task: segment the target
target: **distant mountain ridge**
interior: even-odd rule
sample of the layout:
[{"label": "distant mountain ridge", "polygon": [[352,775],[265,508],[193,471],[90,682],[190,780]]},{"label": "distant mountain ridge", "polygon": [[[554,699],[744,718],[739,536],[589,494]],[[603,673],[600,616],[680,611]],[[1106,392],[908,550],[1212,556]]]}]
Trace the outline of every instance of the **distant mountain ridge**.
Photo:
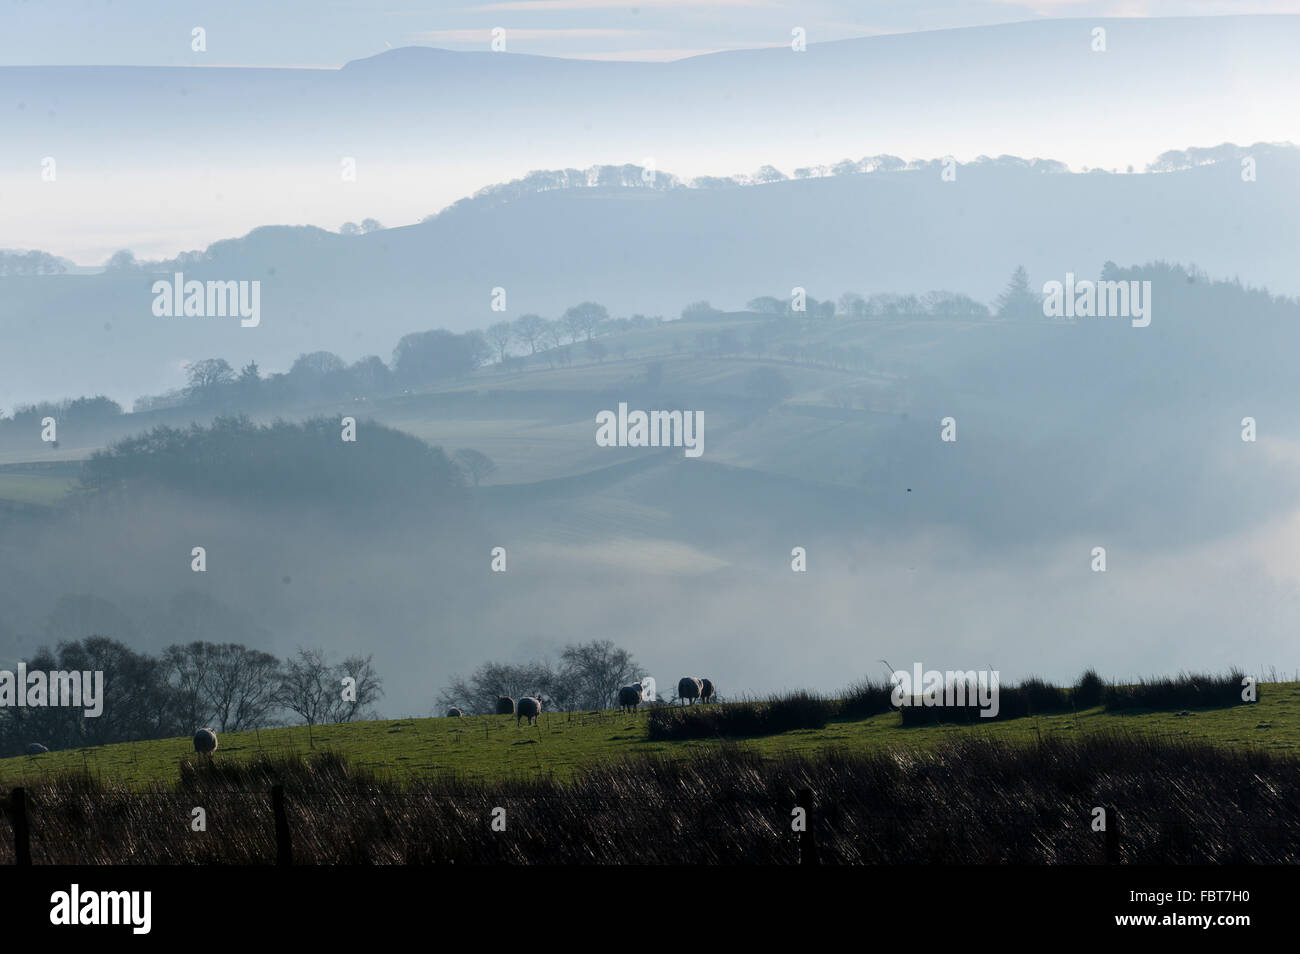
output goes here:
[{"label": "distant mountain ridge", "polygon": [[[1255,156],[1258,181],[1243,182],[1241,165],[1230,159],[1159,174],[1043,174],[1011,162],[961,165],[953,182],[931,167],[764,183],[742,188],[581,188],[525,193],[505,202],[470,201],[421,224],[348,237],[311,227],[267,226],[176,263],[188,280],[261,281],[262,321],[255,330],[221,319],[159,319],[151,313],[153,273],[145,271],[3,279],[0,316],[8,338],[0,354],[1,404],[100,391],[127,402],[142,393],[161,393],[181,383],[183,362],[217,355],[239,364],[254,358],[268,370],[286,369],[300,353],[328,349],[350,360],[387,352],[404,334],[441,327],[460,332],[531,312],[550,317],[585,299],[603,303],[612,313],[676,316],[686,304],[704,299],[730,310],[761,294],[787,298],[797,286],[820,300],[851,290],[863,294],[949,289],[991,303],[1018,264],[1027,268],[1033,286],[1074,275],[1096,277],[1107,260],[1127,265],[1159,260],[1198,266],[1212,277],[1236,278],[1279,294],[1300,294],[1293,249],[1300,247],[1300,150],[1262,146]],[[58,353],[59,362],[34,369],[32,353]],[[491,308],[497,287],[506,291],[506,311]]]},{"label": "distant mountain ridge", "polygon": [[[358,216],[354,203],[366,197],[365,213],[391,225],[445,207],[489,182],[514,180],[532,170],[647,162],[688,179],[724,175],[770,163],[788,173],[813,162],[887,153],[903,156],[1049,155],[1075,168],[1140,166],[1174,144],[1300,140],[1300,81],[1293,66],[1300,33],[1297,15],[1163,19],[1049,19],[1002,26],[914,33],[818,43],[815,31],[804,54],[787,47],[714,53],[662,64],[567,60],[513,53],[397,49],[332,70],[110,67],[0,67],[0,106],[7,147],[0,159],[0,186],[10,214],[4,245],[43,248],[88,264],[107,260],[105,236],[150,209],[141,226],[160,245],[138,250],[152,259],[270,222],[336,224]],[[33,163],[46,155],[58,159],[60,184],[99,174],[140,193],[133,210],[117,207],[117,188],[53,203],[28,195]],[[341,186],[338,163],[349,156],[358,164],[357,181]],[[1104,53],[1093,48],[1096,28],[1107,31]]]}]

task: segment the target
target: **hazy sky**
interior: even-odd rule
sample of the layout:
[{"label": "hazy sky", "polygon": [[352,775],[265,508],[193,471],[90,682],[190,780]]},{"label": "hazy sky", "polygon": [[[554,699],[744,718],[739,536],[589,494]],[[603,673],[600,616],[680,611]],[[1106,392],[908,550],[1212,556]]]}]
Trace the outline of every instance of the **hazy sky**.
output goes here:
[{"label": "hazy sky", "polygon": [[[206,65],[332,67],[394,47],[420,45],[467,50],[487,48],[491,28],[505,27],[510,51],[564,57],[664,60],[705,52],[788,44],[792,27],[804,27],[811,42],[881,34],[1006,23],[1045,17],[1182,16],[1300,12],[1300,0],[960,0],[659,0],[331,0],[229,0],[176,3],[172,0],[0,0],[0,65]],[[197,55],[189,47],[193,27],[207,30],[209,52]]]},{"label": "hazy sky", "polygon": [[[749,173],[766,163],[785,171],[886,152],[909,159],[1009,154],[1059,159],[1075,170],[1142,168],[1166,149],[1298,140],[1292,60],[1296,22],[1245,17],[1207,29],[1204,20],[1108,20],[1112,46],[1102,58],[1089,49],[1088,18],[1300,12],[1300,0],[1084,2],[769,0],[522,0],[470,3],[465,0],[167,3],[152,0],[0,0],[0,117],[11,118],[0,160],[0,248],[45,250],[94,267],[122,248],[155,260],[270,224],[310,224],[329,229],[372,216],[389,228],[410,224],[485,186],[545,169],[650,161],[683,178]],[[421,88],[396,63],[332,72],[346,63],[410,45],[480,53],[441,58]],[[781,58],[780,49],[715,56],[669,66],[664,61],[712,51],[785,47],[798,26],[817,55]],[[36,65],[177,66],[171,73],[5,69]],[[659,63],[558,63],[516,54],[654,61]],[[945,34],[926,31],[1045,19],[1050,23]],[[489,54],[491,29],[505,28],[509,58]],[[830,41],[913,31],[921,34],[840,45]],[[183,67],[286,67],[267,74]],[[344,156],[356,159],[361,172],[345,181],[338,171]],[[191,29],[206,30],[206,52],[191,51]],[[509,84],[512,69],[531,76],[518,91]],[[389,84],[381,97],[367,83],[376,75]]]}]

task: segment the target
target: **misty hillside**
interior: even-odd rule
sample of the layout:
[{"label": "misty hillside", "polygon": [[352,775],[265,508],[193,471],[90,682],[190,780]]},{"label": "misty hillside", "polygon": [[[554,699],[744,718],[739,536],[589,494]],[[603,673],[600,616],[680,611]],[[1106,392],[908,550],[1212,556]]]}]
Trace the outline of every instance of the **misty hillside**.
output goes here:
[{"label": "misty hillside", "polygon": [[[754,692],[831,685],[895,657],[1066,679],[1102,659],[1115,677],[1252,663],[1286,666],[1293,654],[1300,516],[1298,394],[1300,181],[1294,61],[1300,16],[1251,18],[1063,20],[923,33],[709,55],[671,63],[609,63],[405,48],[329,70],[97,67],[0,68],[2,247],[0,372],[0,657],[24,658],[38,646],[100,634],[152,653],[180,639],[233,640],[286,657],[298,646],[374,655],[390,712],[424,713],[446,680],[492,659],[538,660],[576,642],[611,639],[664,679],[698,670]],[[1152,284],[1150,321],[1045,318],[1035,298],[1047,283],[1102,277]],[[594,439],[597,415],[624,404],[703,414],[704,452],[603,446]],[[178,272],[193,281],[257,284],[257,320],[160,312],[155,283]],[[473,332],[532,313],[553,320],[590,301],[612,320],[560,340],[495,349]],[[1017,266],[1025,266],[1017,311],[997,304]],[[854,309],[884,292],[911,297],[909,307]],[[464,475],[465,451],[486,455],[495,468]],[[357,443],[339,440],[343,418],[357,419]],[[794,309],[798,289],[831,308]],[[208,569],[191,569],[193,547],[206,548]],[[191,379],[216,365],[211,388]]]},{"label": "misty hillside", "polygon": [[[187,606],[207,606],[189,625],[198,637],[239,639],[284,654],[300,643],[342,651],[370,632],[392,711],[420,712],[447,676],[493,657],[531,659],[576,639],[617,638],[657,673],[699,666],[756,691],[825,684],[826,671],[859,672],[883,656],[958,658],[1061,678],[1100,651],[1140,672],[1170,665],[1225,665],[1251,651],[1268,665],[1289,646],[1299,432],[1288,413],[1300,396],[1291,357],[1300,345],[1297,304],[1174,267],[1114,269],[1115,278],[1153,281],[1154,320],[1147,329],[1104,319],[791,318],[746,313],[603,334],[566,364],[547,354],[412,390],[246,408],[261,421],[313,417],[330,455],[349,452],[334,433],[342,416],[359,417],[358,463],[394,470],[340,472],[315,450],[304,482],[300,457],[270,440],[214,445],[215,459],[248,457],[264,493],[231,499],[223,477],[182,476],[135,503],[116,492],[78,503],[59,494],[121,471],[77,463],[113,439],[245,409],[196,406],[68,421],[53,449],[30,422],[0,425],[0,495],[9,501],[0,548],[12,610],[0,630],[0,654],[13,655],[88,627],[149,649],[170,643]],[[423,453],[392,435],[380,454],[370,420],[451,452],[470,447],[490,456],[497,469],[453,509],[482,526],[471,535],[417,522]],[[691,460],[679,449],[602,448],[593,441],[595,415],[618,405],[699,409],[705,422],[704,456]],[[774,369],[789,387],[776,405],[755,396],[752,374]],[[807,629],[818,633],[819,655],[790,661],[784,640]],[[198,580],[187,563],[196,541],[209,547],[211,570]],[[1090,551],[1108,547],[1111,574],[1089,572]],[[487,573],[489,549],[506,547],[509,572]],[[804,547],[815,573],[790,572],[792,548]],[[1259,421],[1258,444],[1240,440],[1244,416]],[[958,440],[940,441],[942,418],[954,417]],[[1042,618],[1068,637],[1043,643]]]},{"label": "misty hillside", "polygon": [[[184,362],[215,354],[282,370],[304,351],[331,350],[350,361],[374,353],[386,359],[400,336],[438,326],[461,332],[532,311],[552,317],[580,300],[599,300],[614,314],[659,314],[673,319],[687,302],[705,299],[730,309],[761,293],[786,298],[797,285],[818,297],[949,288],[990,303],[1016,265],[1025,265],[1035,286],[1071,273],[1096,278],[1104,262],[1179,261],[1287,295],[1299,293],[1291,253],[1300,240],[1300,152],[1291,147],[1254,148],[1258,180],[1244,183],[1236,158],[1174,171],[1128,175],[1053,173],[1009,160],[960,166],[955,181],[944,181],[937,166],[716,188],[586,188],[527,193],[507,201],[467,201],[421,224],[349,237],[312,228],[264,228],[174,265],[190,280],[260,280],[262,318],[257,328],[241,328],[239,320],[159,319],[152,314],[154,274],[144,270],[88,275],[0,278],[0,320],[8,331],[0,357],[0,403],[99,391],[124,401],[182,383]],[[506,312],[492,311],[493,288],[506,291]],[[25,355],[58,354],[58,361],[37,367]]]}]

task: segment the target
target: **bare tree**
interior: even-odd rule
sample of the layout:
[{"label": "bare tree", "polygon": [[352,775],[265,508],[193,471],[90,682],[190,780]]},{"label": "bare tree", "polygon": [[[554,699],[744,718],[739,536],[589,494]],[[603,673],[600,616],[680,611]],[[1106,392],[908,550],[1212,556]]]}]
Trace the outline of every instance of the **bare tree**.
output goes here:
[{"label": "bare tree", "polygon": [[277,691],[277,700],[280,705],[298,715],[309,726],[322,723],[328,714],[336,689],[331,680],[331,668],[320,651],[299,648],[296,655],[288,661]]},{"label": "bare tree", "polygon": [[279,706],[275,697],[282,678],[281,663],[274,655],[233,643],[215,646],[208,679],[208,690],[214,721],[222,731],[241,731],[266,726]]},{"label": "bare tree", "polygon": [[603,306],[593,302],[584,302],[566,310],[564,317],[565,322],[574,342],[580,336],[585,336],[589,341],[603,322],[607,321],[609,316],[607,311]]},{"label": "bare tree", "polygon": [[616,646],[609,640],[599,640],[583,644],[570,644],[563,649],[558,667],[542,660],[524,664],[486,663],[478,667],[469,677],[455,676],[437,697],[437,710],[439,714],[454,706],[469,714],[489,714],[494,713],[497,695],[507,695],[517,699],[524,695],[540,695],[550,708],[561,710],[612,708],[616,703],[618,688],[641,679],[640,667],[630,652]]},{"label": "bare tree", "polygon": [[640,679],[639,666],[630,652],[617,646],[610,640],[596,640],[588,643],[567,645],[561,655],[562,667],[558,677],[571,691],[578,705],[595,709],[612,708],[616,701],[618,688]]},{"label": "bare tree", "polygon": [[546,329],[546,321],[536,314],[527,314],[522,316],[513,323],[512,328],[517,338],[530,346],[530,354],[536,354],[538,342],[542,339]]},{"label": "bare tree", "polygon": [[235,372],[225,359],[209,358],[189,363],[186,368],[189,383],[187,391],[192,398],[203,400],[214,393],[221,387],[235,381]]},{"label": "bare tree", "polygon": [[557,672],[545,661],[537,661],[524,664],[486,663],[480,666],[468,677],[454,676],[451,681],[437,696],[438,714],[455,705],[467,714],[491,714],[495,712],[496,700],[499,695],[506,695],[516,699],[525,695],[539,694],[553,705],[559,705],[563,693],[557,694]]},{"label": "bare tree", "polygon": [[[375,714],[369,708],[383,695],[382,682],[373,668],[372,657],[351,656],[346,659],[331,671],[336,692],[330,699],[327,712],[329,722],[349,722],[362,718],[374,718]],[[353,680],[350,685],[344,685],[347,679]]]},{"label": "bare tree", "polygon": [[484,335],[493,348],[504,368],[509,346],[516,336],[510,322],[502,321],[489,326]]},{"label": "bare tree", "polygon": [[566,325],[564,321],[560,319],[554,319],[546,323],[543,335],[543,341],[553,349],[557,349],[563,344],[563,340],[566,333]]},{"label": "bare tree", "polygon": [[210,679],[213,644],[200,641],[187,644],[169,646],[164,652],[163,657],[168,679],[176,691],[178,714],[183,723],[190,731],[209,725],[213,720],[213,712],[211,704]]}]

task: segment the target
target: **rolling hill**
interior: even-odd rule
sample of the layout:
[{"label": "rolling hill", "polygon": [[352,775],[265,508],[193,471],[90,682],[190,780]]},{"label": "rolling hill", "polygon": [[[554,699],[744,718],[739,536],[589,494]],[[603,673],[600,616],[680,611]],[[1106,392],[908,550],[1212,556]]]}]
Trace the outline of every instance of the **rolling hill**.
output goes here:
[{"label": "rolling hill", "polygon": [[[354,766],[397,780],[453,775],[475,783],[522,777],[556,777],[565,781],[585,768],[645,755],[680,758],[716,749],[723,741],[656,742],[646,738],[645,716],[606,712],[543,713],[538,727],[515,726],[504,716],[391,720],[317,726],[310,731],[303,726],[221,735],[217,760],[243,762],[260,755],[278,756],[319,751],[338,752]],[[1228,708],[1175,712],[1107,713],[1098,708],[1070,714],[1008,720],[977,727],[945,726],[902,728],[895,712],[858,720],[837,720],[820,730],[798,730],[732,743],[768,759],[788,754],[814,755],[830,750],[924,750],[946,740],[975,736],[1016,743],[1060,736],[1072,739],[1095,733],[1147,733],[1163,738],[1242,748],[1254,747],[1292,754],[1300,750],[1300,682],[1264,683],[1258,704]],[[106,746],[0,759],[0,785],[7,786],[84,771],[103,781],[141,787],[176,782],[180,763],[194,759],[191,739],[181,738]]]}]

